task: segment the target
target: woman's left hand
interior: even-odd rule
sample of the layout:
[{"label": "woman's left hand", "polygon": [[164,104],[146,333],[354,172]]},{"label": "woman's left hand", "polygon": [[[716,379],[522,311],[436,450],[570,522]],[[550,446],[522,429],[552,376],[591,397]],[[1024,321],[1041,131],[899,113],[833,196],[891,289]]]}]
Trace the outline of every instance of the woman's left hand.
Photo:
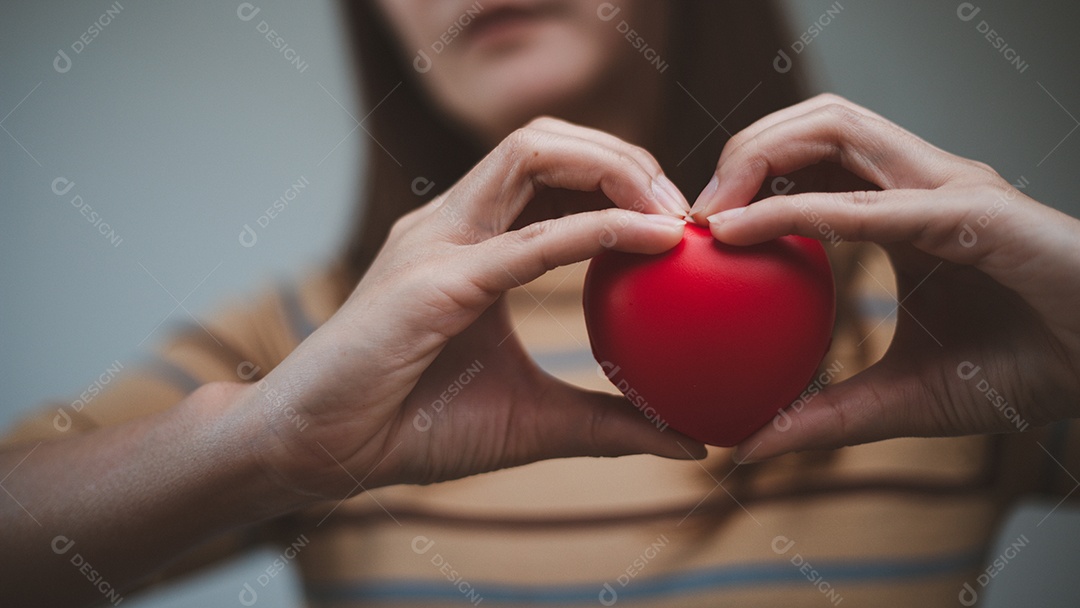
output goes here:
[{"label": "woman's left hand", "polygon": [[[788,234],[880,243],[885,248],[896,274],[898,319],[894,338],[882,360],[854,377],[824,389],[797,412],[790,411],[790,428],[768,424],[736,449],[735,460],[766,458],[794,450],[837,447],[902,436],[940,436],[1011,431],[1080,416],[1080,221],[1030,199],[986,165],[946,153],[870,111],[832,95],[823,95],[765,117],[731,139],[721,155],[715,178],[696,201],[692,213],[697,222],[708,223],[717,240],[744,246]],[[773,195],[752,204],[768,177],[773,177]]]}]

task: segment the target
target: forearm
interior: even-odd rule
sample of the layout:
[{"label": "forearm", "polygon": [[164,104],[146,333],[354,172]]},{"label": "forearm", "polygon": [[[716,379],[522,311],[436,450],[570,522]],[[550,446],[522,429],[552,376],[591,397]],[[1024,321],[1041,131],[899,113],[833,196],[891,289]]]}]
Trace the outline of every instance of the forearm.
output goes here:
[{"label": "forearm", "polygon": [[243,413],[233,406],[243,393],[242,385],[216,384],[205,386],[166,412],[68,439],[16,446],[0,453],[0,468],[6,476],[0,495],[0,518],[5,540],[0,562],[6,597],[18,605],[41,603],[46,597],[50,606],[112,601],[138,581],[184,551],[217,534],[283,513],[302,505],[298,497],[284,492],[266,477],[250,447],[252,436],[262,427],[256,413]]}]

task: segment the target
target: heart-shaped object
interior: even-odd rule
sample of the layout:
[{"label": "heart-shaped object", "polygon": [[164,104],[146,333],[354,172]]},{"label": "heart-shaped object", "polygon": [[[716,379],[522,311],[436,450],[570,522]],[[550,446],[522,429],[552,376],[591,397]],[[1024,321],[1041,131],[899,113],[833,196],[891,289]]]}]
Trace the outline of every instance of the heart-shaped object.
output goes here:
[{"label": "heart-shaped object", "polygon": [[748,437],[798,397],[807,386],[829,347],[835,314],[835,292],[830,264],[819,241],[790,235],[757,246],[737,247],[716,242],[707,228],[688,223],[682,242],[664,254],[646,255],[608,251],[592,259],[585,280],[584,311],[593,354],[607,378],[658,428],[670,427],[709,445],[733,446]]}]

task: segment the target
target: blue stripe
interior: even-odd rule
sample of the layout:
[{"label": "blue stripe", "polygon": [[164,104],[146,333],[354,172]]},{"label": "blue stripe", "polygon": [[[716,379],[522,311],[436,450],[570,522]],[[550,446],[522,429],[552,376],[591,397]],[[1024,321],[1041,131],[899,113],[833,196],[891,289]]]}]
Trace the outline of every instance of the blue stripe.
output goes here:
[{"label": "blue stripe", "polygon": [[[620,587],[616,581],[606,581],[617,591],[619,601],[627,600],[672,599],[677,596],[710,591],[720,591],[737,587],[760,586],[768,584],[808,584],[807,576],[789,561],[712,568],[632,581],[627,587]],[[969,570],[980,565],[983,551],[979,550],[915,560],[810,561],[811,566],[834,588],[841,582],[864,583],[929,577]],[[391,582],[353,583],[305,583],[308,598],[317,602],[370,601],[375,600],[405,602],[438,601],[465,601],[464,595],[451,581],[400,580]],[[551,604],[597,603],[605,581],[588,584],[557,586],[530,586],[468,581],[484,602]]]},{"label": "blue stripe", "polygon": [[893,298],[870,295],[864,295],[857,298],[857,309],[862,316],[871,319],[881,320],[895,318],[898,307],[897,301]]},{"label": "blue stripe", "polygon": [[555,374],[569,372],[577,372],[599,367],[596,362],[589,348],[574,348],[567,350],[550,351],[534,353],[533,356],[536,363],[543,369],[549,373]]}]

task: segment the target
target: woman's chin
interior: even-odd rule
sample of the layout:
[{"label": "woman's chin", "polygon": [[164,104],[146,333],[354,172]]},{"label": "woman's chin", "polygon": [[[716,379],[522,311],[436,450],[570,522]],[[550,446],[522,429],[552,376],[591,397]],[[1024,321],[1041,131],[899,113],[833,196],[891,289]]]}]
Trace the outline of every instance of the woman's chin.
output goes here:
[{"label": "woman's chin", "polygon": [[460,100],[458,104],[465,122],[485,133],[503,136],[537,116],[552,115],[572,120],[580,113],[581,108],[592,97],[600,75],[576,66],[569,70],[557,69],[550,62],[546,65],[524,64],[500,69],[496,72],[485,74],[481,81],[476,82],[473,91],[485,91],[491,93]]},{"label": "woman's chin", "polygon": [[488,139],[503,136],[538,115],[551,114],[571,119],[578,114],[582,106],[597,98],[597,90],[604,85],[619,58],[622,47],[602,36],[556,19],[547,19],[538,22],[511,40],[503,40],[500,46],[495,38],[469,41],[447,55],[442,73],[433,73],[434,98],[443,100],[447,109],[469,127],[477,129]]}]

